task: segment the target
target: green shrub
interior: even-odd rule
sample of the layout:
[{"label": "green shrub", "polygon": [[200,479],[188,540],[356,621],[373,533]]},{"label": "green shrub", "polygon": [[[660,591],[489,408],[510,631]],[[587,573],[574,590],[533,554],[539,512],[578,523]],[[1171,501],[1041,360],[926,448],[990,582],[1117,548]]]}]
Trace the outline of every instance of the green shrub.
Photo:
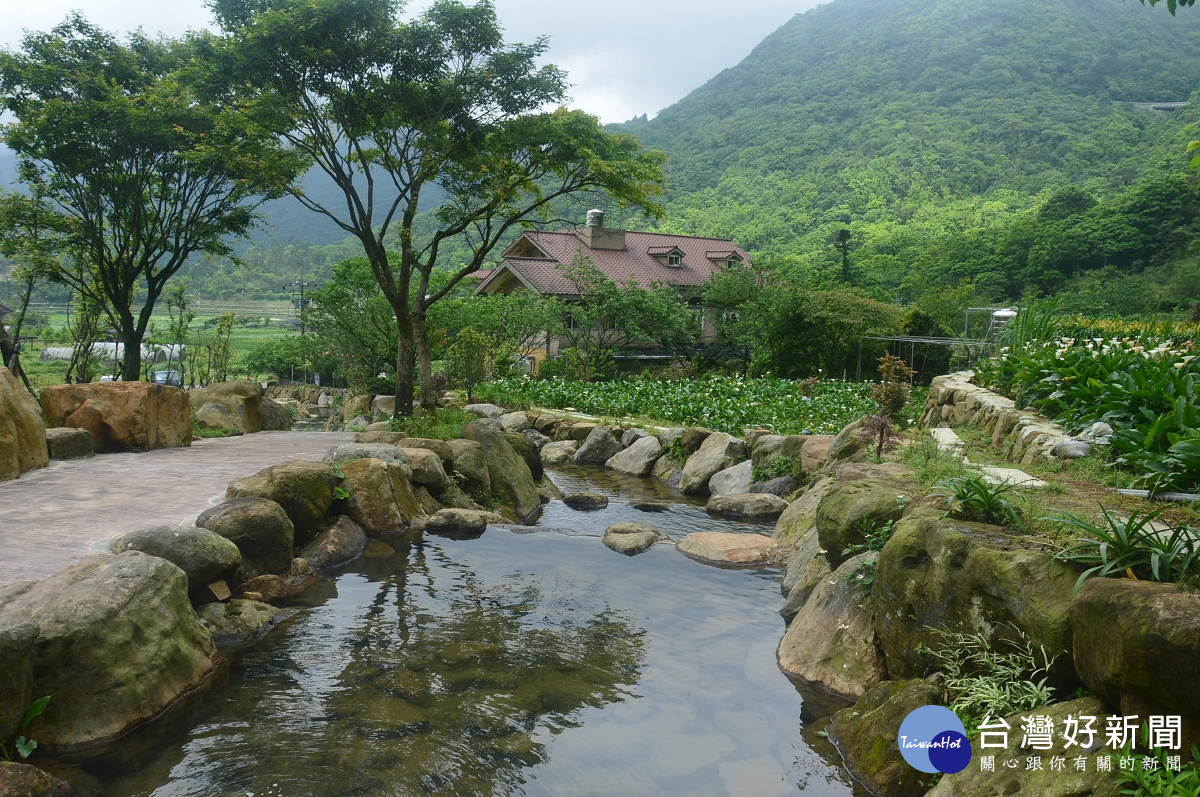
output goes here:
[{"label": "green shrub", "polygon": [[1001,718],[1051,704],[1055,689],[1047,684],[1047,677],[1051,666],[1060,654],[1048,655],[1044,647],[1035,648],[1024,633],[1014,628],[1016,638],[1005,640],[1008,652],[995,651],[983,634],[968,634],[952,632],[946,629],[933,629],[944,643],[934,648],[918,647],[918,652],[930,653],[938,663],[937,669],[944,675],[944,688],[949,706],[963,721],[970,736],[988,718]]},{"label": "green shrub", "polygon": [[390,430],[404,433],[410,437],[450,440],[461,437],[463,428],[469,423],[478,419],[478,417],[457,409],[440,408],[432,415],[420,411],[412,416],[393,419],[389,425]]},{"label": "green shrub", "polygon": [[1200,571],[1200,538],[1193,529],[1184,525],[1161,527],[1154,521],[1164,513],[1162,509],[1148,513],[1135,512],[1127,516],[1111,512],[1101,506],[1102,523],[1098,525],[1071,513],[1059,510],[1053,515],[1042,519],[1078,533],[1063,548],[1054,554],[1055,559],[1087,567],[1074,585],[1077,592],[1087,578],[1129,574],[1139,579],[1160,582],[1180,582],[1196,576]]},{"label": "green shrub", "polygon": [[1008,482],[993,485],[981,474],[956,477],[947,477],[940,480],[931,494],[946,499],[947,505],[944,517],[954,517],[966,520],[1019,528],[1023,527],[1021,515],[1007,498],[1016,493],[1016,486]]}]

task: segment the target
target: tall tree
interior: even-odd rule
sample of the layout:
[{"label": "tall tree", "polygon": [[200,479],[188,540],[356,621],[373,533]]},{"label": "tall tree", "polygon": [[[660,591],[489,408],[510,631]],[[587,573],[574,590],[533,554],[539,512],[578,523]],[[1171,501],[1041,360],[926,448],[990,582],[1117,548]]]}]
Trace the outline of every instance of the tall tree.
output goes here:
[{"label": "tall tree", "polygon": [[141,345],[157,301],[168,281],[194,253],[231,255],[228,237],[243,235],[256,223],[255,206],[264,199],[282,195],[303,165],[302,159],[281,149],[275,136],[254,124],[241,106],[208,100],[198,79],[192,40],[151,39],[137,32],[124,43],[75,14],[50,32],[26,34],[19,51],[0,51],[0,99],[17,120],[4,126],[2,138],[45,187],[46,197],[70,228],[68,244],[82,270],[57,260],[51,276],[104,306],[124,342],[123,379],[138,380],[141,373]]},{"label": "tall tree", "polygon": [[[544,109],[565,100],[565,74],[556,67],[536,65],[547,46],[542,39],[531,45],[505,43],[491,2],[484,0],[470,6],[455,0],[438,0],[416,20],[402,21],[395,0],[213,0],[212,7],[227,37],[213,45],[218,71],[229,71],[233,92],[249,87],[264,121],[296,151],[311,159],[342,191],[344,204],[325,204],[299,186],[293,192],[306,207],[327,217],[361,242],[373,274],[394,312],[397,330],[396,413],[410,414],[414,392],[414,360],[419,360],[420,404],[429,411],[435,406],[426,317],[430,306],[452,292],[463,278],[480,267],[514,228],[551,221],[557,199],[595,191],[656,217],[663,213],[654,198],[662,193],[662,154],[643,152],[634,137],[606,134],[595,118],[578,111]],[[448,268],[439,262],[439,253],[454,240],[461,255]],[[384,241],[397,241],[397,253],[389,253]],[[449,276],[434,280],[440,266]]]}]

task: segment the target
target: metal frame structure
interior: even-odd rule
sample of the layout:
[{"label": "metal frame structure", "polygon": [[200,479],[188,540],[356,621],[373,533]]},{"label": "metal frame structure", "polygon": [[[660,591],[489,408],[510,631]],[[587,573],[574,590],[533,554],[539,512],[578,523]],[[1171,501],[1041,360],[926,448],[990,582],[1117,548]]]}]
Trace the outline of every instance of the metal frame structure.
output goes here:
[{"label": "metal frame structure", "polygon": [[[973,346],[981,353],[983,349],[995,342],[994,336],[999,327],[994,323],[995,313],[1002,311],[1018,312],[1016,307],[973,307],[965,309],[964,332],[962,337],[952,338],[945,337],[904,335],[896,336],[863,336],[860,340],[856,377],[857,381],[862,381],[862,365],[863,341],[870,340],[894,343],[909,344],[908,363],[915,363],[915,346],[919,344],[963,347],[967,355],[967,366],[971,364]],[[983,338],[969,338],[971,314],[977,314],[987,312],[992,320]]]}]

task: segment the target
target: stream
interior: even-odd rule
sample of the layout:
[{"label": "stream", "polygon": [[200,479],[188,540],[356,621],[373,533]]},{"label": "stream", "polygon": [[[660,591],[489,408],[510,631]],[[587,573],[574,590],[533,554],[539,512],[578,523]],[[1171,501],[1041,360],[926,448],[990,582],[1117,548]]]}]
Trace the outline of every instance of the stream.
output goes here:
[{"label": "stream", "polygon": [[[719,570],[690,560],[665,543],[631,559],[606,549],[598,538],[614,521],[635,520],[653,525],[674,539],[700,529],[770,533],[771,526],[711,519],[697,502],[656,480],[625,478],[604,469],[570,467],[546,471],[565,493],[589,489],[610,496],[608,509],[580,513],[554,501],[532,528],[491,527],[477,539],[450,539],[427,534],[374,542],[363,557],[333,574],[334,585],[265,639],[233,656],[229,677],[211,692],[183,726],[166,733],[150,755],[99,774],[107,797],[429,795],[732,795],[752,797],[859,794],[828,748],[820,753],[802,735],[802,695],[776,666],[775,650],[783,632],[778,570]],[[671,500],[671,511],[649,514],[628,505],[639,497]]]}]

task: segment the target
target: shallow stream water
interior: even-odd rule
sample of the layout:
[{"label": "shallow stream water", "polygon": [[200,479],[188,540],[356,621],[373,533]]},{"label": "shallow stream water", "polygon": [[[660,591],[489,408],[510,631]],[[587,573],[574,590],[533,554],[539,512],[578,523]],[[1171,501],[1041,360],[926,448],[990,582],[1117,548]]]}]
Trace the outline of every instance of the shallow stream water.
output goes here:
[{"label": "shallow stream water", "polygon": [[[769,526],[721,522],[661,483],[621,478],[602,470],[567,468],[549,473],[565,493],[587,488],[611,495],[607,510],[577,513],[558,501],[547,506],[534,532],[491,527],[478,539],[454,540],[427,535],[391,548],[377,545],[334,577],[336,594],[320,601],[235,658],[228,680],[211,692],[187,728],[163,738],[160,750],[139,763],[138,770],[107,773],[104,794],[161,796],[538,795],[846,795],[854,794],[845,773],[802,739],[802,696],[776,666],[775,649],[783,632],[778,571],[720,570],[691,561],[666,543],[632,559],[607,550],[597,538],[611,522],[634,519],[653,524],[673,538],[698,530],[769,532]],[[666,513],[645,513],[628,506],[629,499],[653,497],[679,501]]]}]

